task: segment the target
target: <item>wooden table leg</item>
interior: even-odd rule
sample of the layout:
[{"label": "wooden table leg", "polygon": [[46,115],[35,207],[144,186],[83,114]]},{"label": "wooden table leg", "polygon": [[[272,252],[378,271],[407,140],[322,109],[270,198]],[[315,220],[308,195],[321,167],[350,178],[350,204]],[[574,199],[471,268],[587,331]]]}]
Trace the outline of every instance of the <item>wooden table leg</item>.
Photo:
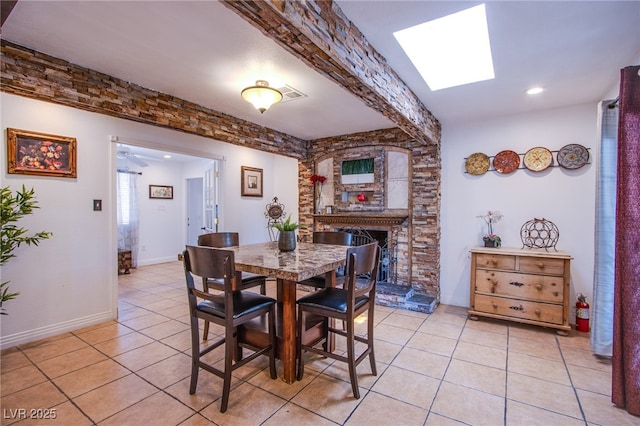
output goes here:
[{"label": "wooden table leg", "polygon": [[282,349],[280,352],[283,365],[284,381],[289,384],[296,382],[296,374],[295,370],[296,364],[296,282],[277,278],[278,296],[278,302],[282,307]]}]

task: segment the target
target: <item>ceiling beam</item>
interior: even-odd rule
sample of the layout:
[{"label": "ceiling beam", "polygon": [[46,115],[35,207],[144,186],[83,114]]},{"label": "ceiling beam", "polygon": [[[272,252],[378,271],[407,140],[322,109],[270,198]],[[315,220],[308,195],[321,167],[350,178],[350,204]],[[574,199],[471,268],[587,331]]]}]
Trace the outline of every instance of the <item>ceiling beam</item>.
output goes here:
[{"label": "ceiling beam", "polygon": [[330,0],[309,0],[303,1],[269,0],[251,1],[223,0],[223,4],[255,26],[285,49],[314,69],[335,82],[359,98],[367,105],[383,114],[412,137],[425,144],[437,144],[440,140],[440,123],[387,63],[386,59],[373,48],[354,24],[346,17],[337,4]]}]

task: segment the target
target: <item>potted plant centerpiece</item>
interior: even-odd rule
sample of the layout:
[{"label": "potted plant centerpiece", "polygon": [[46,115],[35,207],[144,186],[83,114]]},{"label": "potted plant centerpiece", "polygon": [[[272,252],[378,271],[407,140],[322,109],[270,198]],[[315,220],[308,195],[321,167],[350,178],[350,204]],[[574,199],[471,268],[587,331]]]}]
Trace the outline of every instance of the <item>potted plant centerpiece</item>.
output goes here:
[{"label": "potted plant centerpiece", "polygon": [[291,222],[291,215],[289,215],[285,221],[280,223],[280,222],[275,223],[271,226],[279,231],[278,242],[278,247],[280,251],[291,251],[295,250],[296,246],[296,235],[295,231],[300,228],[305,228],[307,227],[296,222]]},{"label": "potted plant centerpiece", "polygon": [[483,236],[484,246],[487,247],[501,247],[501,238],[493,232],[493,224],[497,223],[503,216],[499,211],[489,211],[483,215],[478,215],[477,218],[482,218],[486,222],[488,229],[488,233]]}]

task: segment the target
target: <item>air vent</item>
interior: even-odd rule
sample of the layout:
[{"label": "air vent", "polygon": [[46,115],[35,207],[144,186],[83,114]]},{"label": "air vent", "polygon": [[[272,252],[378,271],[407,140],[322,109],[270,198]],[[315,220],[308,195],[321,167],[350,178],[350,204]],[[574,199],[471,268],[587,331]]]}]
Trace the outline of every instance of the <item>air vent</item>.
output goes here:
[{"label": "air vent", "polygon": [[281,86],[277,89],[283,94],[283,99],[281,102],[283,103],[300,99],[307,97],[307,95],[292,87],[288,85]]}]

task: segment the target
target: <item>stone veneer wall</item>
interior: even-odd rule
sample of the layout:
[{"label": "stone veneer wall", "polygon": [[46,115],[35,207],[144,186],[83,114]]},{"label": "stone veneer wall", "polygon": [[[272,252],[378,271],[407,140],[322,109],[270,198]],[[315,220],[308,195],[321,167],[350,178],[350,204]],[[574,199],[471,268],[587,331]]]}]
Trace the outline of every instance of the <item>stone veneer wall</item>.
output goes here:
[{"label": "stone veneer wall", "polygon": [[1,69],[0,89],[5,92],[152,125],[179,130],[233,144],[300,159],[307,157],[305,141],[293,136],[218,112],[179,98],[148,89],[44,54],[6,41],[2,39],[0,63]]},{"label": "stone veneer wall", "polygon": [[398,234],[398,258],[410,259],[398,263],[398,284],[409,284],[420,293],[432,296],[439,300],[440,254],[439,248],[440,228],[440,215],[441,160],[439,142],[427,146],[412,138],[400,129],[394,128],[315,140],[309,143],[309,155],[307,159],[300,161],[300,220],[309,227],[301,232],[302,237],[308,236],[313,228],[314,197],[313,188],[309,180],[314,171],[314,162],[330,156],[341,157],[341,152],[352,152],[354,147],[362,147],[370,152],[374,150],[403,148],[411,151],[411,157],[413,174],[410,179],[412,198],[409,202],[409,219]]}]

